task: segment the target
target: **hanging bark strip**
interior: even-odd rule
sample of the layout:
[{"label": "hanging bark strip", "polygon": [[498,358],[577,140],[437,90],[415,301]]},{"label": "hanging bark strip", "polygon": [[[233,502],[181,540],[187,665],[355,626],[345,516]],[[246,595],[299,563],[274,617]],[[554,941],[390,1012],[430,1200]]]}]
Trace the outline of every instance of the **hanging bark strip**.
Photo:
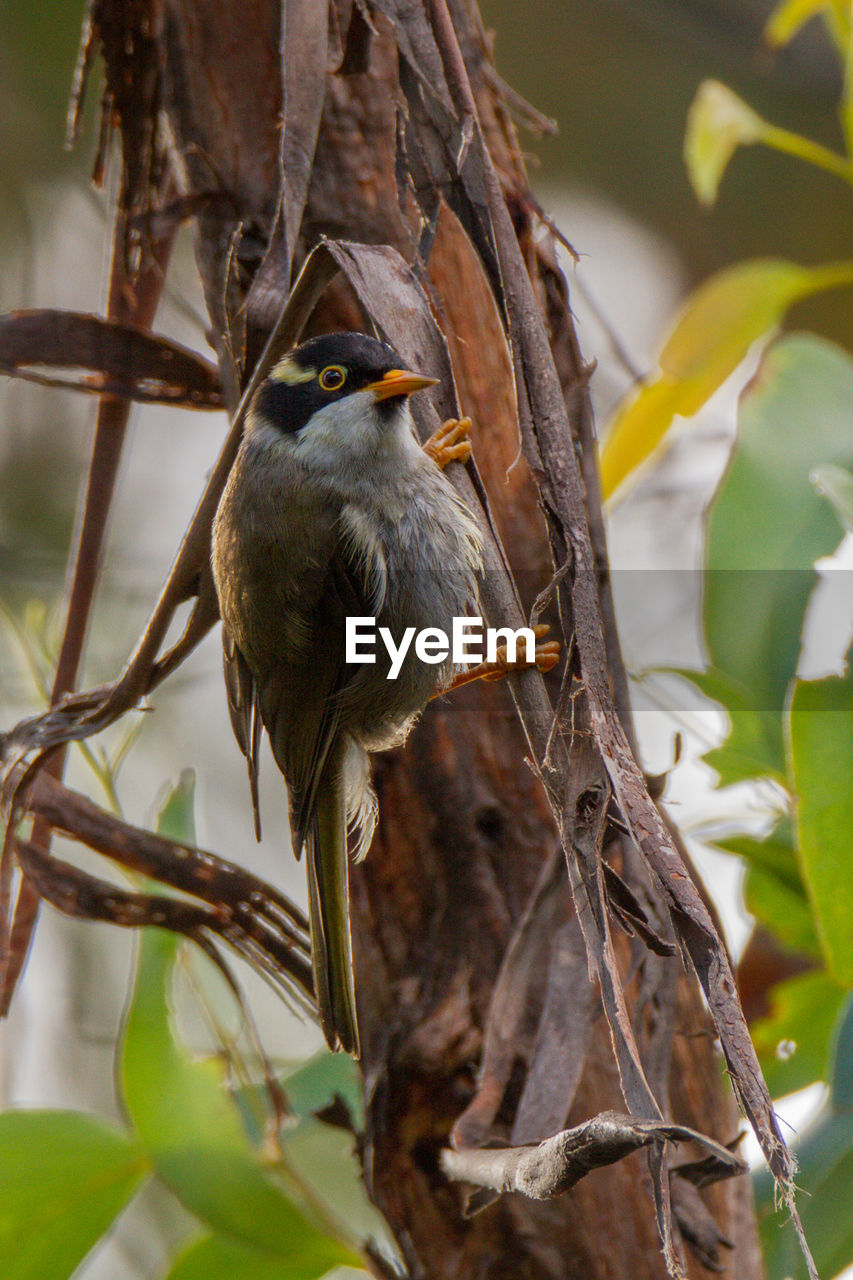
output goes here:
[{"label": "hanging bark strip", "polygon": [[[794,1162],[781,1136],[740,1005],[725,948],[648,791],[614,706],[608,680],[607,655],[583,490],[566,409],[544,327],[502,193],[480,129],[476,106],[446,0],[429,0],[430,22],[405,24],[394,0],[380,0],[379,6],[394,20],[400,51],[412,72],[406,88],[414,132],[420,124],[420,158],[441,156],[440,167],[433,175],[436,185],[453,177],[457,209],[479,250],[505,314],[516,379],[523,447],[543,497],[556,564],[572,564],[569,607],[591,729],[596,741],[598,761],[573,749],[573,771],[566,756],[555,771],[563,786],[543,769],[543,777],[562,829],[571,878],[573,855],[585,852],[577,834],[593,833],[586,857],[585,893],[597,928],[588,934],[591,955],[595,955],[627,1101],[648,1117],[658,1110],[631,1037],[611,952],[600,884],[600,824],[578,821],[578,808],[591,806],[604,816],[607,784],[596,767],[602,765],[636,844],[666,897],[674,925],[704,990],[726,1057],[732,1083],[796,1223],[810,1275],[816,1275],[793,1200]],[[679,1267],[671,1248],[665,1179],[658,1174],[659,1221],[669,1264],[676,1274]],[[577,766],[582,761],[589,784],[578,790]],[[545,762],[541,741],[534,739],[535,760]],[[429,137],[424,139],[423,120],[429,123]],[[581,923],[590,918],[580,906]]]},{"label": "hanging bark strip", "polygon": [[[172,404],[180,407],[212,410],[224,408],[217,367],[196,353],[170,340],[117,320],[84,313],[39,308],[0,315],[0,373],[55,387],[143,402]],[[90,370],[92,374],[72,377],[70,371],[77,368]],[[65,375],[46,370],[69,370]]]},{"label": "hanging bark strip", "polygon": [[[121,176],[113,229],[106,319],[145,330],[150,328],[163,286],[175,227],[155,239],[134,225],[132,215],[146,212],[152,201],[168,199],[171,181],[164,162],[165,150],[157,129],[160,82],[156,52],[156,25],[149,0],[126,0],[114,10],[109,0],[89,0],[74,87],[69,132],[75,131],[94,48],[100,39],[106,67],[101,142],[95,168],[101,173],[109,133],[117,123],[121,134]],[[64,631],[51,697],[55,706],[76,684],[100,567],[101,551],[129,414],[129,401],[104,396],[100,401],[77,545]],[[6,838],[0,858],[0,1012],[6,1013],[29,946],[38,911],[38,895],[24,877],[20,884],[13,914],[10,909],[11,879],[11,842]],[[37,819],[32,832],[33,844],[48,850],[51,828]],[[47,765],[56,777],[62,777],[65,752],[60,750]],[[0,760],[6,755],[0,739]]]},{"label": "hanging bark strip", "polygon": [[[101,565],[101,555],[130,409],[130,400],[104,396],[99,404],[79,531],[72,555],[73,568],[64,631],[51,694],[51,706],[58,706],[76,684]],[[131,239],[124,214],[117,211],[114,226],[107,318],[124,327],[133,322],[143,330],[152,323],[161,292],[174,233],[147,248],[146,260],[132,279],[127,274],[128,245]],[[0,856],[0,1016],[6,1015],[26,957],[38,915],[39,893],[32,883],[22,876],[13,909],[11,903],[14,850],[11,827],[6,831]],[[48,852],[52,829],[41,819],[35,820],[31,843]],[[64,743],[45,764],[55,779],[63,776],[65,759]],[[8,756],[0,734],[0,761]]]}]

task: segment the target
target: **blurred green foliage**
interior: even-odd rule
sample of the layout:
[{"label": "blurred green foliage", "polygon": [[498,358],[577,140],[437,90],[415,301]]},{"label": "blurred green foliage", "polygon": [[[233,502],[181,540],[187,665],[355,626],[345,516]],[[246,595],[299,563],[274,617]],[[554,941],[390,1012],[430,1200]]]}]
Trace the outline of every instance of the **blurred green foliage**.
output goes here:
[{"label": "blurred green foliage", "polygon": [[[76,173],[86,164],[85,155],[65,150],[67,112],[85,5],[78,0],[6,0],[0,8],[0,191],[4,199],[14,199],[15,188]],[[90,119],[97,105],[98,90],[97,76],[91,87]]]},{"label": "blurred green foliage", "polygon": [[[569,183],[600,193],[677,246],[694,281],[721,266],[755,256],[784,257],[812,264],[847,256],[853,196],[823,171],[791,162],[769,149],[736,156],[713,217],[697,204],[681,159],[685,119],[698,87],[708,77],[727,83],[763,117],[834,148],[842,143],[837,108],[842,78],[829,37],[815,22],[784,49],[772,52],[761,35],[772,0],[537,0],[531,5],[513,0],[482,0],[483,21],[494,30],[498,70],[511,85],[558,123],[558,135],[536,143],[535,178],[552,191]],[[812,328],[853,344],[853,324],[847,299],[828,297],[797,311],[795,320],[808,314]]]},{"label": "blurred green foliage", "polygon": [[[282,1122],[265,1087],[235,1089],[235,1046],[200,1055],[188,1049],[177,1027],[175,984],[187,943],[163,930],[147,929],[141,937],[136,974],[117,1051],[117,1077],[126,1131],[76,1112],[23,1111],[0,1114],[0,1244],[4,1277],[17,1280],[69,1280],[146,1180],[156,1177],[200,1223],[200,1233],[188,1242],[168,1271],[167,1280],[204,1276],[206,1280],[314,1280],[341,1266],[360,1270],[367,1239],[392,1248],[386,1227],[367,1199],[354,1156],[352,1134],[322,1124],[314,1115],[339,1098],[346,1102],[358,1096],[357,1069],[350,1059],[326,1053],[281,1075],[289,1110]],[[166,797],[157,830],[185,843],[194,842],[194,777],[188,771]]]},{"label": "blurred green foliage", "polygon": [[[779,791],[778,821],[765,840],[746,834],[719,840],[719,846],[746,862],[745,898],[750,912],[806,971],[766,991],[769,1012],[753,1029],[767,1083],[777,1096],[823,1080],[832,1086],[821,1114],[796,1143],[803,1222],[818,1268],[827,1278],[853,1262],[853,860],[853,645],[846,654],[843,674],[805,680],[799,672],[809,611],[818,581],[816,562],[835,553],[853,517],[853,359],[847,351],[813,335],[796,334],[770,344],[739,402],[737,441],[705,518],[702,630],[709,665],[703,672],[682,673],[728,713],[727,738],[705,756],[723,786],[771,778]],[[757,341],[771,333],[799,295],[850,282],[851,260],[811,268],[763,256],[716,273],[686,301],[659,358],[659,371],[619,408],[603,452],[603,476],[611,491],[648,461],[676,415],[693,416]],[[809,16],[823,20],[840,69],[836,135],[832,147],[766,119],[728,86],[707,79],[699,88],[687,121],[685,152],[688,175],[700,202],[712,206],[730,184],[729,168],[745,146],[752,161],[771,148],[800,172],[829,174],[841,193],[848,243],[851,223],[846,203],[853,180],[853,80],[849,64],[853,25],[850,7],[835,0],[782,0],[772,14],[767,39],[777,43],[791,38]],[[771,1280],[807,1275],[793,1228],[772,1223],[770,1179],[758,1179],[766,1259]],[[822,256],[823,207],[796,251],[799,261]],[[766,225],[761,254],[775,244],[776,228]],[[850,635],[835,636],[836,649],[850,645]]]}]

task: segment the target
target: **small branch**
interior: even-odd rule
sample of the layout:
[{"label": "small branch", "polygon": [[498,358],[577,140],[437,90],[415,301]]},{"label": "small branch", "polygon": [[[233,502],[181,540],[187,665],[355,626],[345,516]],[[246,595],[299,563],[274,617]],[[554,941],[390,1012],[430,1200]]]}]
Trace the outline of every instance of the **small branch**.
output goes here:
[{"label": "small branch", "polygon": [[483,65],[484,76],[488,84],[499,96],[510,110],[516,114],[531,132],[543,136],[554,137],[559,131],[556,120],[542,113],[502,78],[490,62]]},{"label": "small branch", "polygon": [[637,1120],[617,1112],[607,1111],[578,1126],[560,1133],[533,1147],[527,1146],[498,1149],[467,1148],[457,1151],[448,1148],[441,1152],[440,1166],[449,1178],[502,1193],[518,1192],[532,1199],[548,1199],[563,1194],[594,1169],[615,1163],[634,1151],[655,1143],[693,1141],[702,1144],[732,1175],[746,1172],[747,1164],[726,1149],[688,1127],[651,1120]]},{"label": "small branch", "polygon": [[190,938],[205,951],[230,980],[230,973],[208,935],[218,936],[231,945],[237,953],[308,1010],[314,1009],[313,985],[310,962],[288,945],[271,945],[256,929],[248,928],[226,907],[193,902],[178,898],[127,891],[90,875],[68,863],[45,853],[29,842],[17,840],[16,854],[26,881],[36,890],[38,895],[66,915],[131,928],[157,926]]},{"label": "small branch", "polygon": [[308,919],[287,897],[246,870],[210,852],[134,826],[102,810],[90,800],[42,773],[35,779],[29,791],[20,802],[41,821],[133,872],[148,876],[205,902],[209,906],[226,910],[237,918],[247,933],[262,926],[266,935],[275,934],[308,957]]}]

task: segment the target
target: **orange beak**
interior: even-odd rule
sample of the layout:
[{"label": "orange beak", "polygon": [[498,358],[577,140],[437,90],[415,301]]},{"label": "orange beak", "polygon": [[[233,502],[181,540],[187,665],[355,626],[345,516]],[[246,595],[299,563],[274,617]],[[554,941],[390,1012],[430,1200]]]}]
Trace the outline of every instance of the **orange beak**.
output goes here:
[{"label": "orange beak", "polygon": [[381,379],[368,385],[365,389],[372,392],[375,401],[381,401],[392,397],[407,396],[417,391],[436,384],[438,379],[429,377],[406,370],[393,369],[386,372]]}]

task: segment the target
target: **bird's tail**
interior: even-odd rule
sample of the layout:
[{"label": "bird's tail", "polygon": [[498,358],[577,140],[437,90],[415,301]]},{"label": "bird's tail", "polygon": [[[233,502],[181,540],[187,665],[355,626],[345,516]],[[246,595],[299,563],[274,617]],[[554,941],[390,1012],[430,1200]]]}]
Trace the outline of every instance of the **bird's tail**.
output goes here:
[{"label": "bird's tail", "polygon": [[307,872],[313,970],[316,995],[322,1028],[331,1049],[340,1048],[358,1058],[360,1053],[353,978],[349,902],[347,840],[347,790],[341,751],[332,751],[324,762],[307,834]]}]

